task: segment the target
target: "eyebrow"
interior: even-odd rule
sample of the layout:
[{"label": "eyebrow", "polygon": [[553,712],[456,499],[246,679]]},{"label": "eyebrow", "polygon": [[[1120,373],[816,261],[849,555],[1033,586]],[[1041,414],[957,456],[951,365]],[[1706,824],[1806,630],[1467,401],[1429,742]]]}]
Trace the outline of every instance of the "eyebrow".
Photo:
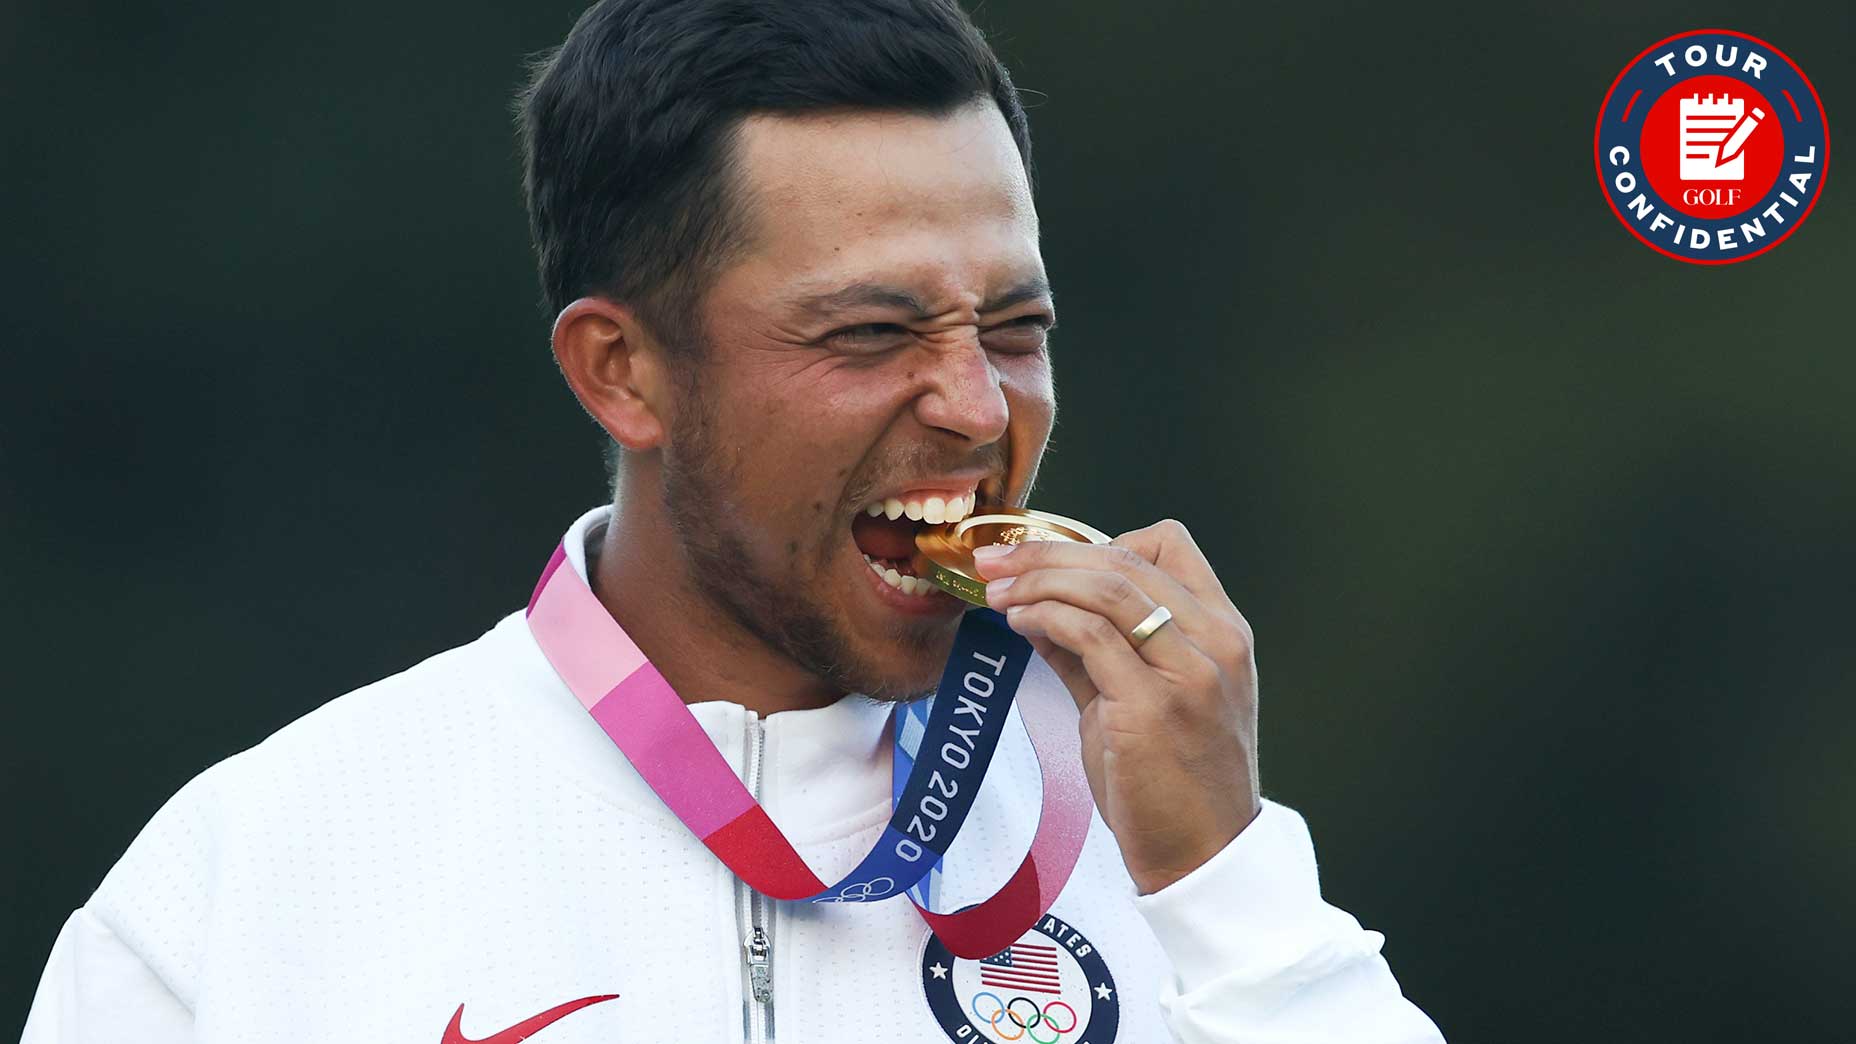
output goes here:
[{"label": "eyebrow", "polygon": [[[913,292],[904,288],[868,282],[858,282],[832,291],[798,298],[793,303],[795,308],[803,312],[824,316],[855,308],[875,306],[904,310],[916,319],[929,318],[933,314],[927,305]],[[995,312],[1025,302],[1049,297],[1051,293],[1048,279],[1041,275],[1023,281],[980,305],[981,313]]]}]

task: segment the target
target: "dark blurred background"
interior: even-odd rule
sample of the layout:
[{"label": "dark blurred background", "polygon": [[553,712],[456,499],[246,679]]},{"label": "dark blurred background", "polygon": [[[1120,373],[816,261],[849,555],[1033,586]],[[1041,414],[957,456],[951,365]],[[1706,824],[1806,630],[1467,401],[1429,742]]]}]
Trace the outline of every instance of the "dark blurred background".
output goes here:
[{"label": "dark blurred background", "polygon": [[[1856,586],[1856,338],[1851,337],[1856,219],[1840,170],[1798,234],[1754,261],[1710,269],[1660,257],[1631,238],[1604,203],[1592,166],[1592,126],[1609,82],[1645,46],[1689,28],[1728,27],[1772,41],[1815,81],[1838,142],[1856,125],[1856,6],[1844,1],[1493,6],[985,0],[976,15],[1032,99],[1046,255],[1064,319],[1054,343],[1064,407],[1038,503],[1120,532],[1171,515],[1189,524],[1259,635],[1265,793],[1306,813],[1330,899],[1381,931],[1400,983],[1455,1042],[1848,1040],[1848,927],[1856,922],[1856,654],[1849,603]],[[61,3],[0,9],[0,569],[5,705],[0,1035],[18,1031],[57,929],[164,799],[194,774],[334,696],[474,637],[517,607],[566,523],[606,495],[600,436],[555,373],[532,270],[508,108],[524,56],[561,40],[582,4],[380,1],[359,5]]]}]

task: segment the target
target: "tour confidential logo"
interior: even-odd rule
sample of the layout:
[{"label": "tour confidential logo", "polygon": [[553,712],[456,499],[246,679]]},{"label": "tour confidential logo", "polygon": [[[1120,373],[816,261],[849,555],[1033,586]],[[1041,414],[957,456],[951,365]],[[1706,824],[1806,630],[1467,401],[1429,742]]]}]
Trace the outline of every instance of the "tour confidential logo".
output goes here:
[{"label": "tour confidential logo", "polygon": [[1830,155],[1826,119],[1815,89],[1792,59],[1761,39],[1728,30],[1696,30],[1662,40],[1643,51],[1617,77],[1603,102],[1595,134],[1595,160],[1599,179],[1613,213],[1640,241],[1665,255],[1696,264],[1726,264],[1754,257],[1771,249],[1797,229],[1820,197]]}]

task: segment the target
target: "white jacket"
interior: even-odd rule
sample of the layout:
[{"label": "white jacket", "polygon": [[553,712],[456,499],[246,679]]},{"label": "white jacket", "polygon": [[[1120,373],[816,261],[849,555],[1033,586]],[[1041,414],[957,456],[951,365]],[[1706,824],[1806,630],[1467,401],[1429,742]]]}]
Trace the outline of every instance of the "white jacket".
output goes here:
[{"label": "white jacket", "polygon": [[[839,906],[757,900],[667,811],[557,677],[516,610],[476,640],[339,698],[192,780],[160,810],[56,940],[25,1029],[23,1044],[354,1042],[594,1044],[768,1040],[813,1044],[888,1041],[1047,1044],[1222,1044],[1441,1041],[1433,1022],[1403,997],[1379,951],[1384,938],[1320,899],[1311,839],[1296,812],[1272,802],[1232,844],[1194,873],[1152,896],[1137,896],[1109,831],[1097,818],[1073,877],[1045,920],[995,963],[948,958],[906,900]],[[816,872],[829,881],[848,871],[882,832],[891,803],[888,708],[851,696],[830,707],[760,716],[729,702],[696,703],[691,711]],[[1021,859],[1037,816],[1038,775],[1021,727],[1009,722],[999,755],[938,885],[937,907],[950,910],[990,895]],[[596,537],[611,507],[583,514],[568,537],[570,564],[585,576],[584,540]],[[758,927],[769,944],[763,961],[745,945]]]}]

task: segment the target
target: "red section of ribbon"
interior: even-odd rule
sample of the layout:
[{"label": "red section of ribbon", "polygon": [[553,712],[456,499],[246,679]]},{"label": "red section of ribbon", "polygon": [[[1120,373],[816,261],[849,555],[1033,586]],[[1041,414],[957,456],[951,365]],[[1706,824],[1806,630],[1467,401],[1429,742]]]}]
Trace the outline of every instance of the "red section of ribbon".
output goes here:
[{"label": "red section of ribbon", "polygon": [[1035,857],[1028,854],[1011,879],[988,900],[955,914],[935,913],[917,905],[918,910],[935,934],[954,956],[976,960],[997,954],[1018,940],[1030,926],[1022,921],[1024,909],[1034,910],[1031,925],[1042,917],[1056,897],[1041,902]]},{"label": "red section of ribbon", "polygon": [[757,891],[774,899],[793,900],[810,898],[828,887],[806,865],[762,807],[757,805],[703,839],[705,845],[744,880],[751,880]]}]

